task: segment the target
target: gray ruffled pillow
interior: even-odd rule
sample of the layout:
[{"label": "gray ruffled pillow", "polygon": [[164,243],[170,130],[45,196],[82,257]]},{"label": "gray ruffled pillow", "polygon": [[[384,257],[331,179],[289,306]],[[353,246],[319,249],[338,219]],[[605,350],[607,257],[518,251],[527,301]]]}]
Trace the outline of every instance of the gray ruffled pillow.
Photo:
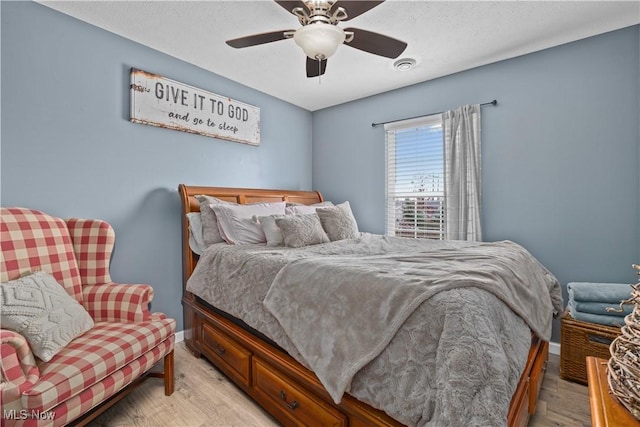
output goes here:
[{"label": "gray ruffled pillow", "polygon": [[316,212],[320,219],[322,226],[330,240],[333,241],[355,238],[359,236],[358,226],[351,210],[349,202],[345,201],[344,203],[336,205],[335,207],[317,208]]},{"label": "gray ruffled pillow", "polygon": [[196,195],[195,197],[198,201],[200,205],[200,212],[202,228],[202,239],[205,248],[215,243],[219,243],[224,241],[223,237],[221,236],[216,215],[210,205],[217,205],[221,204],[230,205],[235,205],[236,203],[225,201],[212,196],[200,195]]},{"label": "gray ruffled pillow", "polygon": [[294,248],[323,243],[326,243],[330,241],[322,226],[317,213],[302,215],[292,215],[280,217],[275,219],[276,224],[282,233],[285,246]]}]

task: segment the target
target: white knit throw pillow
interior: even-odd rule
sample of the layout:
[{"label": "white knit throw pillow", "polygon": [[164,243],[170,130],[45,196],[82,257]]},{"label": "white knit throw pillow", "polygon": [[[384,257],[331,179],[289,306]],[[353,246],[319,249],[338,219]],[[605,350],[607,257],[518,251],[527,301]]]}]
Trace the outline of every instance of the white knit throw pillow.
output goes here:
[{"label": "white knit throw pillow", "polygon": [[34,355],[47,362],[74,339],[92,328],[94,324],[93,320],[83,306],[67,293],[63,286],[58,283],[53,276],[45,272],[39,271],[27,276],[1,284],[0,301],[1,319],[2,327],[14,330],[23,336],[28,342]]}]

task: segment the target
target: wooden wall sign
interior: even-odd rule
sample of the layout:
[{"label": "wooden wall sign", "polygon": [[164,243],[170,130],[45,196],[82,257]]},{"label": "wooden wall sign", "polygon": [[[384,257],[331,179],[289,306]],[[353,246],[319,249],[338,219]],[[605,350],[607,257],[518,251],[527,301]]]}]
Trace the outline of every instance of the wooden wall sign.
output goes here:
[{"label": "wooden wall sign", "polygon": [[140,123],[208,136],[257,146],[260,142],[260,108],[253,106],[154,74],[132,68],[130,85],[131,103],[131,122]]}]

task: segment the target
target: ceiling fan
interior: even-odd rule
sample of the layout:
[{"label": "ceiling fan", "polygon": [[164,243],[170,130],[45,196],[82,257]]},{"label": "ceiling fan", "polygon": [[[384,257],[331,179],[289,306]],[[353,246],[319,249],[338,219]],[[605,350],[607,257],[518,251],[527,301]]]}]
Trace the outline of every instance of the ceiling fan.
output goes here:
[{"label": "ceiling fan", "polygon": [[404,51],[407,46],[405,42],[377,33],[355,28],[340,28],[337,24],[342,21],[348,21],[374,8],[385,1],[377,1],[309,0],[303,1],[289,0],[285,1],[275,0],[276,3],[297,17],[302,26],[296,30],[283,30],[246,36],[226,41],[229,46],[236,48],[241,48],[268,43],[291,38],[301,47],[307,56],[306,61],[306,67],[307,77],[314,77],[322,75],[326,71],[327,60],[337,49],[340,44],[345,44],[353,48],[377,55],[389,58],[396,58]]}]

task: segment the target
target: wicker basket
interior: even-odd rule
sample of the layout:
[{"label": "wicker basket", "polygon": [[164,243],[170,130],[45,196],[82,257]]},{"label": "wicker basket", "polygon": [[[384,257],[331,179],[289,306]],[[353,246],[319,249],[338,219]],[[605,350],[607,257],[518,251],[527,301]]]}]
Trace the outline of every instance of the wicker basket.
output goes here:
[{"label": "wicker basket", "polygon": [[[640,422],[640,282],[632,286],[632,297],[622,303],[627,304],[633,304],[634,308],[631,314],[625,316],[625,323],[621,330],[621,335],[614,340],[610,347],[611,356],[608,363],[607,376],[610,391],[615,397],[636,419]],[[640,265],[633,264],[633,268],[637,270],[640,277]]]},{"label": "wicker basket", "polygon": [[[577,382],[587,385],[586,362],[586,356],[593,356],[607,360],[611,357],[609,348],[612,341],[621,334],[620,328],[579,321],[574,319],[566,312],[562,319],[561,330],[561,345],[560,378]],[[621,323],[625,322],[621,317]]]}]

